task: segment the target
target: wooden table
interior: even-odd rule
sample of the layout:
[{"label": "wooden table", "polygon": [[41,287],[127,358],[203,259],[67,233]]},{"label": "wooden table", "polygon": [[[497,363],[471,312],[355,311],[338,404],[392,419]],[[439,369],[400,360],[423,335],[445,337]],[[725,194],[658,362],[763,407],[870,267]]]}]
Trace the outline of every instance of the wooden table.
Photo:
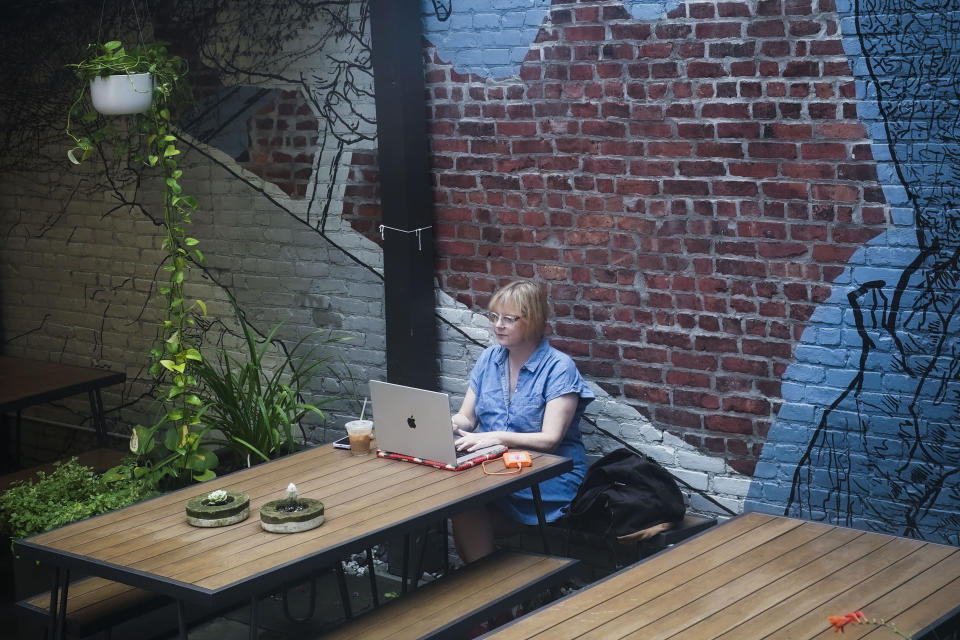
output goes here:
[{"label": "wooden table", "polygon": [[[833,637],[827,617],[861,609],[868,618],[886,618],[914,639],[960,613],[960,548],[769,515],[749,514],[736,518],[594,584],[491,633],[483,638],[526,639],[612,638],[741,640],[760,639],[798,640]],[[891,638],[894,634],[866,625],[846,626],[844,638],[857,638],[872,632],[869,638]]]},{"label": "wooden table", "polygon": [[[19,466],[21,427],[20,411],[24,408],[87,392],[90,404],[92,421],[100,444],[104,444],[106,433],[103,404],[100,391],[103,387],[123,383],[126,378],[125,373],[93,368],[67,365],[6,356],[0,356],[0,421],[5,412],[15,410],[17,415],[14,451],[16,458],[13,467]],[[3,434],[6,439],[6,430],[4,425]]]},{"label": "wooden table", "polygon": [[[248,469],[17,542],[16,553],[63,568],[128,584],[177,599],[182,612],[184,602],[215,607],[235,604],[246,598],[256,599],[283,583],[327,567],[347,554],[404,534],[572,469],[571,460],[546,454],[533,454],[533,466],[516,475],[485,475],[480,467],[456,472],[368,455],[362,457],[325,445]],[[266,501],[282,498],[292,481],[302,497],[318,498],[325,503],[325,523],[317,529],[294,534],[270,534],[261,529],[257,509]],[[251,497],[251,517],[244,522],[223,528],[193,528],[185,522],[184,506],[189,498],[220,489],[244,491]]]}]

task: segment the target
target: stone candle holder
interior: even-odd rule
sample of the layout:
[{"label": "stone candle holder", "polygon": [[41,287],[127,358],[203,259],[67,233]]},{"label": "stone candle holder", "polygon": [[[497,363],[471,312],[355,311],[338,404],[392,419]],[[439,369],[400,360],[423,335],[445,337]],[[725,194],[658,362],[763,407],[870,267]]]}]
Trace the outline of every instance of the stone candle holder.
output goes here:
[{"label": "stone candle holder", "polygon": [[324,504],[319,500],[299,497],[295,484],[289,483],[287,490],[287,498],[267,502],[260,509],[260,519],[262,528],[267,531],[275,533],[292,533],[309,530],[320,526],[324,520]]},{"label": "stone candle holder", "polygon": [[219,527],[234,524],[245,520],[249,515],[249,497],[246,493],[233,491],[218,490],[190,499],[185,506],[187,523],[197,527]]}]

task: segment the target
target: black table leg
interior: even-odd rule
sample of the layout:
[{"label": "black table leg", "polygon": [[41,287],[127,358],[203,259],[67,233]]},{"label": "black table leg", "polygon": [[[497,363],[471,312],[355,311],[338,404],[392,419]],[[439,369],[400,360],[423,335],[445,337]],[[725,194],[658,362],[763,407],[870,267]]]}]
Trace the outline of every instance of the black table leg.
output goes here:
[{"label": "black table leg", "polygon": [[372,601],[375,609],[379,608],[379,601],[378,590],[376,580],[374,561],[372,547],[367,547],[367,560],[368,576],[370,584]]},{"label": "black table leg", "polygon": [[52,573],[52,587],[50,591],[50,596],[48,630],[48,637],[54,640],[64,640],[66,636],[66,610],[70,573],[68,569],[62,569],[55,566]]},{"label": "black table leg", "polygon": [[401,594],[405,595],[407,592],[407,578],[409,570],[409,553],[411,541],[410,540],[410,533],[404,535],[403,540],[402,578],[401,581]]},{"label": "black table leg", "polygon": [[0,411],[0,446],[0,471],[7,472],[14,470],[12,466],[12,457],[10,453],[11,447],[11,440],[6,417],[5,412]]},{"label": "black table leg", "polygon": [[187,640],[188,636],[187,621],[185,610],[185,605],[184,601],[179,599],[176,601],[177,607],[178,628],[180,640]]},{"label": "black table leg", "polygon": [[105,446],[106,442],[106,428],[104,411],[101,393],[99,388],[89,390],[88,394],[91,410],[91,417],[96,433],[99,447]]},{"label": "black table leg", "polygon": [[60,567],[54,567],[52,573],[52,577],[50,593],[48,628],[48,632],[47,636],[52,640],[56,640],[57,636],[58,610],[59,611],[58,601],[60,582]]},{"label": "black table leg", "polygon": [[345,574],[341,560],[335,563],[335,569],[340,593],[341,603],[347,621],[351,621],[353,617],[349,591],[346,584]]},{"label": "black table leg", "polygon": [[545,516],[542,501],[541,493],[539,488],[539,484],[535,484],[531,487],[538,520],[538,524],[543,544],[543,550],[545,555],[550,555],[547,537]]},{"label": "black table leg", "polygon": [[423,567],[427,550],[429,538],[431,531],[431,527],[429,526],[423,530],[422,538],[417,561],[412,579],[413,580],[412,585],[414,589],[418,588],[423,572]]},{"label": "black table leg", "polygon": [[255,595],[251,597],[250,606],[249,631],[249,636],[250,640],[257,640],[259,636],[259,609],[258,611],[259,597]]}]

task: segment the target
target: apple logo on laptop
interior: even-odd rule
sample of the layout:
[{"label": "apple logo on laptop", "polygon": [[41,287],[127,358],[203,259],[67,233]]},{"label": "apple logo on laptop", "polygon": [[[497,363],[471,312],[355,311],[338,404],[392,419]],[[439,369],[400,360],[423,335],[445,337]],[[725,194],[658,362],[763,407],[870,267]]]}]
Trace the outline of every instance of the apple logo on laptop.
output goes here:
[{"label": "apple logo on laptop", "polygon": [[417,425],[416,424],[415,419],[413,415],[411,415],[406,421],[409,427],[413,429],[415,429]]}]

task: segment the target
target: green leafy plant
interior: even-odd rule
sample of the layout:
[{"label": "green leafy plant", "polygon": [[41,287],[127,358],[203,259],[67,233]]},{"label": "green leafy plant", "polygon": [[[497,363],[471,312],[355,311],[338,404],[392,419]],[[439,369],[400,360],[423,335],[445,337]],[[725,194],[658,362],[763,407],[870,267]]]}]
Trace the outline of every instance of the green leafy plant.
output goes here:
[{"label": "green leafy plant", "polygon": [[[204,259],[197,239],[188,235],[186,229],[199,203],[195,197],[184,192],[181,182],[183,172],[178,165],[178,138],[171,120],[171,103],[176,94],[185,92],[183,81],[188,69],[181,57],[169,55],[164,42],[126,49],[118,40],[102,45],[89,45],[90,56],[73,66],[81,83],[67,119],[67,132],[76,145],[67,156],[78,165],[113,137],[113,148],[120,153],[125,149],[116,136],[112,120],[99,115],[91,108],[87,88],[91,79],[109,74],[150,72],[153,76],[153,99],[148,112],[134,116],[144,145],[134,158],[145,167],[159,170],[163,181],[162,221],[165,234],[162,246],[166,253],[161,269],[167,274],[167,281],[159,290],[166,300],[166,315],[158,332],[157,344],[151,350],[151,372],[157,379],[162,412],[160,419],[152,427],[136,426],[133,432],[140,445],[132,450],[141,458],[140,474],[158,482],[172,475],[182,480],[187,473],[199,482],[214,477],[217,458],[203,448],[202,437],[205,431],[198,416],[203,404],[195,393],[196,379],[192,371],[194,365],[202,361],[202,355],[189,336],[197,314],[207,315],[203,300],[187,301],[184,286],[191,264]],[[88,135],[76,135],[70,127],[77,118],[91,130]],[[155,449],[158,444],[167,451],[158,457]]]},{"label": "green leafy plant", "polygon": [[20,482],[0,495],[0,522],[4,531],[14,540],[46,531],[89,517],[126,506],[152,496],[157,492],[147,481],[135,478],[133,472],[135,462],[131,459],[103,474],[96,474],[92,468],[80,465],[76,458],[57,464],[51,473],[38,472],[33,479]]},{"label": "green leafy plant", "polygon": [[[161,109],[168,108],[167,102],[181,87],[183,78],[187,72],[187,65],[181,57],[168,55],[165,43],[159,42],[126,49],[120,41],[111,41],[101,45],[93,44],[88,45],[88,57],[68,67],[73,68],[79,81],[79,86],[67,115],[66,133],[73,139],[75,146],[66,153],[73,164],[80,164],[95,152],[98,144],[105,141],[115,132],[111,121],[98,117],[88,100],[89,86],[92,79],[114,75],[130,75],[144,73],[152,73],[154,100]],[[87,133],[74,133],[73,123],[78,120],[87,125],[95,123],[100,124]]]},{"label": "green leafy plant", "polygon": [[[222,441],[215,437],[210,440],[227,446],[250,464],[252,459],[265,461],[296,450],[295,426],[304,434],[300,422],[309,412],[326,419],[320,407],[335,400],[333,396],[311,404],[301,400],[305,388],[315,376],[323,372],[339,377],[331,363],[333,355],[317,355],[324,348],[345,339],[331,337],[323,331],[316,331],[301,339],[286,353],[277,348],[272,371],[267,368],[265,360],[282,323],[274,327],[264,339],[259,341],[235,304],[235,313],[243,333],[245,352],[242,359],[230,355],[226,349],[220,348],[216,365],[207,358],[197,364],[196,372],[200,383],[198,394],[204,403],[202,420],[222,433]],[[303,353],[304,344],[310,337],[319,339]]]},{"label": "green leafy plant", "polygon": [[[215,478],[219,459],[204,437],[211,429],[211,425],[198,424],[192,427],[185,423],[172,421],[169,413],[164,413],[155,424],[149,427],[138,425],[134,427],[130,443],[130,450],[137,455],[137,463],[134,472],[136,476],[164,490],[177,488],[188,484],[191,480],[199,482]],[[199,417],[194,418],[199,424]]]}]

